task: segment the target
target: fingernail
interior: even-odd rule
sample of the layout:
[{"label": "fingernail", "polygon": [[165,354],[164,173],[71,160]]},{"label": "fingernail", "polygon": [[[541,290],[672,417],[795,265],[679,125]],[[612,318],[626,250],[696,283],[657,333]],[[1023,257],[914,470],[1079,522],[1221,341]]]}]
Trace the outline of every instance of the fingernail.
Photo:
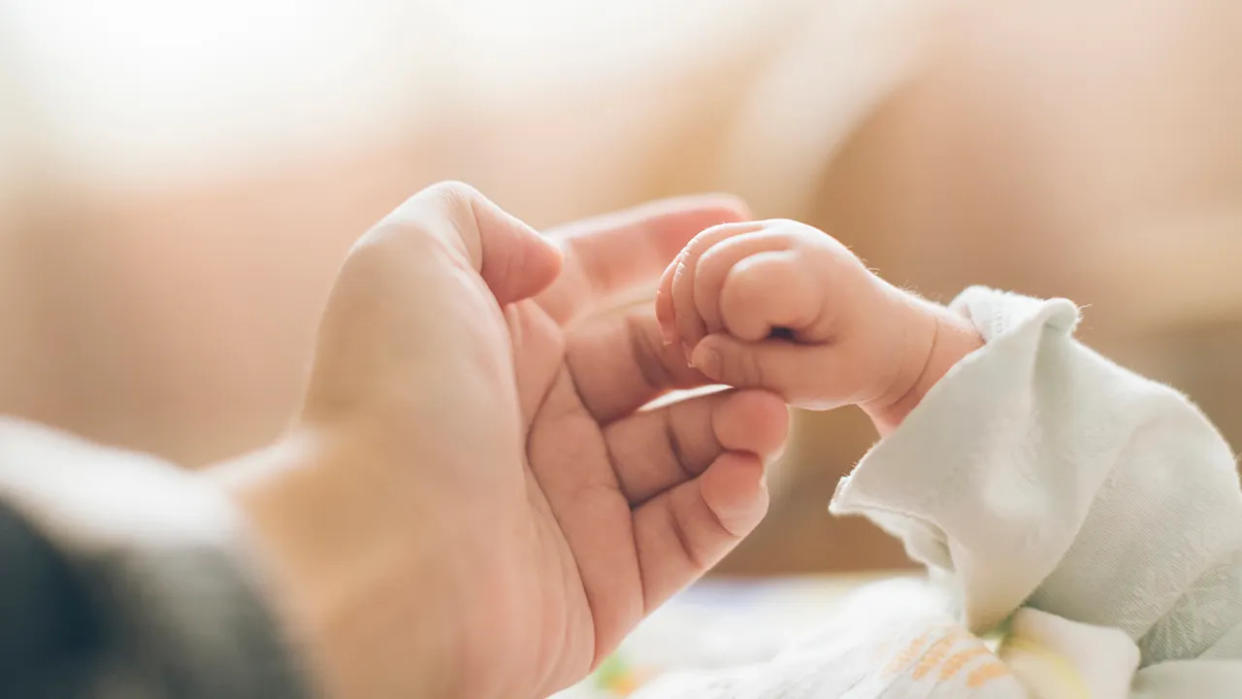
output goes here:
[{"label": "fingernail", "polygon": [[691,356],[690,361],[691,365],[709,378],[716,379],[719,377],[722,363],[722,358],[719,351],[708,346],[704,343],[700,343],[694,350]]},{"label": "fingernail", "polygon": [[665,347],[672,345],[676,341],[675,333],[671,328],[664,324],[660,324],[660,329],[662,342]]}]

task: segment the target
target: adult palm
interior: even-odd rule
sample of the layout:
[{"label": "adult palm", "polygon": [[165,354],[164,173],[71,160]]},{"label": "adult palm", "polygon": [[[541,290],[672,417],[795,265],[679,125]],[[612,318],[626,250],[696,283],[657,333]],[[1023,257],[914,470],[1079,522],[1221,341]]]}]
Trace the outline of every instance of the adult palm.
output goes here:
[{"label": "adult palm", "polygon": [[[688,367],[679,349],[663,345],[651,305],[617,309],[628,293],[651,283],[684,243],[703,228],[745,216],[740,204],[721,196],[670,200],[552,230],[544,239],[465,185],[438,185],[416,195],[364,237],[350,254],[325,313],[304,420],[308,425],[343,424],[367,436],[368,464],[360,472],[392,491],[392,509],[421,530],[416,557],[394,563],[381,556],[378,568],[404,566],[435,599],[413,612],[425,627],[442,628],[443,686],[467,696],[530,696],[546,694],[582,676],[646,614],[711,566],[758,523],[766,508],[761,456],[778,448],[786,431],[786,412],[779,398],[757,391],[713,393],[646,410],[642,406],[671,389],[703,385],[706,379]],[[396,480],[383,464],[400,463]]]}]

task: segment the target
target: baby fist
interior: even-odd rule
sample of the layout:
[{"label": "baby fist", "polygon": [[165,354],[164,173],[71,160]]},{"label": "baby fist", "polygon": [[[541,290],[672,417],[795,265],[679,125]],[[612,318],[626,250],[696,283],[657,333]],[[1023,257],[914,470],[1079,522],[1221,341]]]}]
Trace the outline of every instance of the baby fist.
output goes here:
[{"label": "baby fist", "polygon": [[900,402],[916,387],[931,357],[943,308],[893,286],[876,276],[847,247],[818,229],[788,219],[719,225],[699,233],[664,272],[657,298],[657,314],[667,342],[680,342],[690,363],[712,380],[737,386],[765,388],[777,392],[793,405],[818,410],[853,404],[861,405],[874,417]]}]

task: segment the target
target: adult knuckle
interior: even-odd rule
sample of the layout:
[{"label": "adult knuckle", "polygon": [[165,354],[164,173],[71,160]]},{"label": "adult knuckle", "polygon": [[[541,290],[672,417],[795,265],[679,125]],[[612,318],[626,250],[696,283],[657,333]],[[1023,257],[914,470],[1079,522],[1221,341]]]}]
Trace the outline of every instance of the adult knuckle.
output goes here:
[{"label": "adult knuckle", "polygon": [[479,191],[467,183],[457,180],[443,180],[429,186],[422,192],[433,198],[438,198],[455,205],[466,204],[479,196]]},{"label": "adult knuckle", "polygon": [[430,185],[410,198],[398,210],[396,220],[411,226],[424,228],[435,227],[447,219],[459,227],[464,226],[473,227],[475,218],[475,204],[483,198],[481,193],[473,187],[461,181],[447,180]]}]

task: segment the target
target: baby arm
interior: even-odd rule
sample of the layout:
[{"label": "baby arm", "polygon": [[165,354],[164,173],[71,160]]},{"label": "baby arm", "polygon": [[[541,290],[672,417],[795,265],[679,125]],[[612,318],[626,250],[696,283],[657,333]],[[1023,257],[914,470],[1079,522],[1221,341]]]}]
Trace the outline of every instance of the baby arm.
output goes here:
[{"label": "baby arm", "polygon": [[737,386],[766,388],[780,393],[790,404],[814,410],[856,404],[866,411],[882,435],[892,431],[953,364],[983,343],[973,326],[962,317],[882,280],[841,243],[813,227],[786,219],[719,225],[702,232],[688,244],[663,274],[657,298],[657,312],[666,342],[680,342],[691,364],[713,380]]},{"label": "baby arm", "polygon": [[837,488],[832,512],[863,514],[903,540],[909,554],[949,580],[968,626],[979,631],[991,628],[1024,605],[1075,621],[1119,629],[1137,644],[1144,664],[1192,658],[1242,658],[1242,500],[1232,452],[1204,416],[1178,392],[1133,374],[1095,353],[1072,338],[1079,311],[1065,299],[1044,301],[982,288],[968,289],[946,309],[881,281],[841,244],[818,230],[786,220],[712,227],[695,238],[664,274],[656,307],[667,341],[682,343],[692,363],[715,381],[773,389],[794,405],[815,409],[860,404],[885,436]]}]

